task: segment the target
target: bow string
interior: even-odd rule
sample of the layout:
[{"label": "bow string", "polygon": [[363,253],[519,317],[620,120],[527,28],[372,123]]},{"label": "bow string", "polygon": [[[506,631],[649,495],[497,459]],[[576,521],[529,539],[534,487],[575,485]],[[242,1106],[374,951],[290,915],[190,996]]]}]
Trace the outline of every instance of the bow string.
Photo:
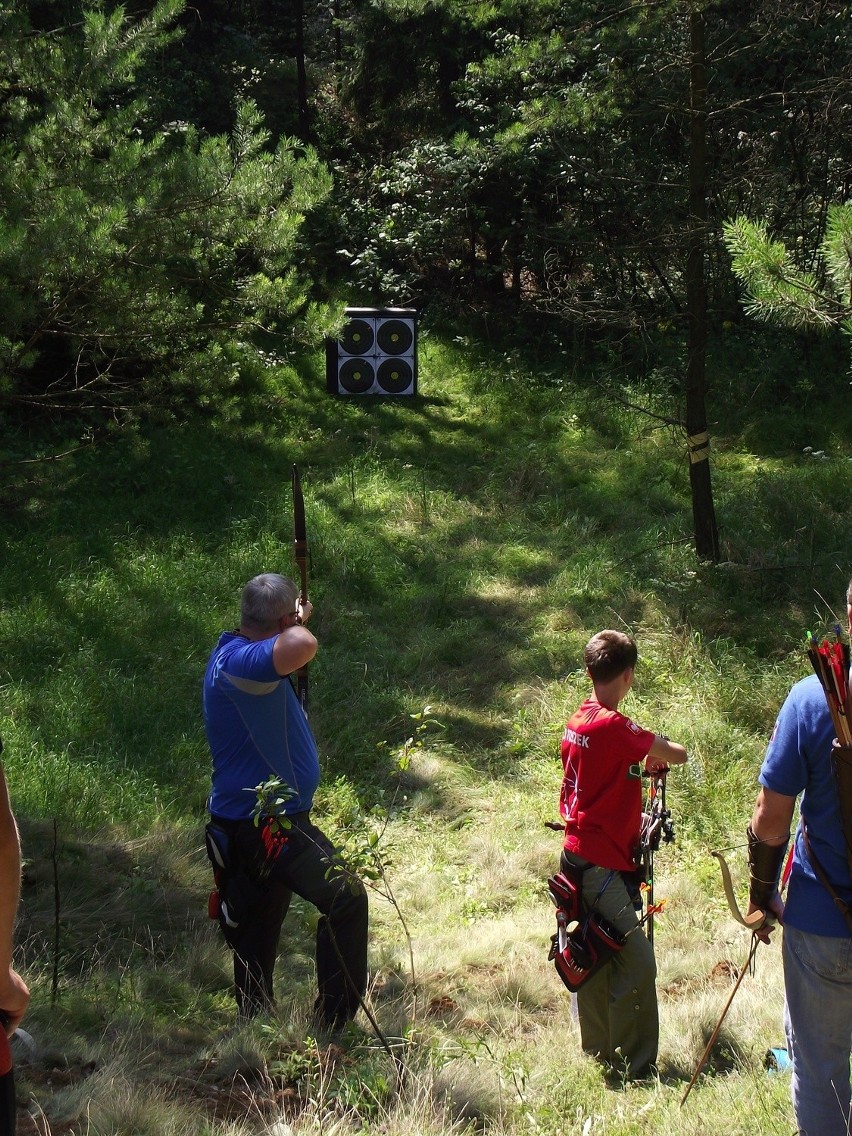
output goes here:
[{"label": "bow string", "polygon": [[724,856],[722,852],[714,850],[711,854],[716,858],[719,863],[725,895],[731,914],[737,922],[753,933],[774,925],[776,921],[775,917],[772,913],[758,909],[744,916],[735,897],[731,873]]}]

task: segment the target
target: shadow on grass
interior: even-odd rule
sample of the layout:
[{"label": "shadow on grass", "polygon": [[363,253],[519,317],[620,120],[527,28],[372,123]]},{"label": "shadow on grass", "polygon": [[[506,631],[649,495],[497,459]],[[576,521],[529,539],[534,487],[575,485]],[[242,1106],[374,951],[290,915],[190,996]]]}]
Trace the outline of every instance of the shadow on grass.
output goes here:
[{"label": "shadow on grass", "polygon": [[[404,741],[409,713],[440,700],[456,743],[488,775],[516,776],[515,762],[495,763],[494,754],[509,741],[517,686],[577,668],[581,635],[617,620],[638,626],[652,608],[702,635],[741,638],[759,653],[776,651],[801,629],[802,607],[814,593],[841,595],[852,552],[840,479],[828,469],[733,478],[723,486],[723,541],[733,564],[692,578],[687,470],[676,449],[649,446],[651,426],[612,406],[595,406],[532,376],[524,383],[499,375],[499,354],[482,351],[473,394],[430,394],[428,369],[417,398],[359,400],[328,397],[316,358],[281,379],[278,394],[252,422],[177,425],[129,435],[98,451],[79,454],[3,517],[3,683],[15,691],[19,740],[100,769],[118,794],[122,779],[139,778],[140,792],[160,791],[179,814],[202,808],[207,764],[199,711],[200,683],[208,653],[221,630],[235,623],[239,590],[259,570],[291,570],[289,478],[294,459],[302,468],[313,552],[311,586],[321,650],[312,672],[312,707],[328,774],[345,774],[367,802],[393,769],[376,745]],[[546,592],[558,578],[561,615],[578,636],[549,647],[541,636],[541,612],[556,603]],[[529,366],[520,347],[511,366]],[[93,825],[110,819],[94,806]]]}]

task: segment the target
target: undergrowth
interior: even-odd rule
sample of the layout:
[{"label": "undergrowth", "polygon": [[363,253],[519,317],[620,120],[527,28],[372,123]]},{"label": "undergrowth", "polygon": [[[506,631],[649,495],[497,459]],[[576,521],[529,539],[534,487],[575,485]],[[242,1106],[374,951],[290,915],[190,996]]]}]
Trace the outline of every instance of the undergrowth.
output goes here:
[{"label": "undergrowth", "polygon": [[[763,1071],[764,1050],[780,1041],[780,970],[778,944],[762,950],[703,1076],[682,1111],[678,1101],[749,946],[726,913],[710,850],[725,847],[742,888],[744,832],[765,740],[789,684],[807,672],[803,634],[834,623],[852,564],[848,519],[848,408],[830,396],[807,413],[808,441],[786,448],[750,445],[742,408],[719,407],[712,470],[725,559],[717,566],[695,562],[684,438],[625,405],[643,401],[643,388],[604,400],[575,375],[514,350],[501,367],[499,351],[426,334],[420,348],[420,396],[409,400],[328,398],[316,360],[282,373],[254,428],[223,423],[142,430],[54,465],[10,472],[2,499],[0,723],[26,860],[17,957],[33,988],[29,1048],[16,1041],[22,1132],[112,1134],[452,1133],[475,1128],[497,1133],[789,1133],[788,1083]],[[296,461],[305,487],[318,658],[311,668],[311,709],[325,769],[316,809],[329,829],[378,833],[372,911],[370,1008],[397,1057],[391,1058],[364,1017],[342,1038],[311,1034],[313,909],[296,900],[284,927],[275,1016],[235,1027],[228,956],[205,912],[210,877],[201,839],[209,765],[200,722],[200,683],[207,655],[221,630],[235,624],[240,586],[260,570],[291,571],[289,469]],[[634,632],[641,656],[627,712],[688,746],[691,761],[668,780],[678,839],[659,856],[657,890],[669,900],[656,932],[663,1033],[659,1081],[613,1089],[581,1054],[568,995],[545,959],[553,922],[544,882],[557,865],[560,837],[544,826],[556,816],[561,723],[587,691],[581,663],[584,642],[604,625]],[[405,769],[397,755],[417,737]]]}]

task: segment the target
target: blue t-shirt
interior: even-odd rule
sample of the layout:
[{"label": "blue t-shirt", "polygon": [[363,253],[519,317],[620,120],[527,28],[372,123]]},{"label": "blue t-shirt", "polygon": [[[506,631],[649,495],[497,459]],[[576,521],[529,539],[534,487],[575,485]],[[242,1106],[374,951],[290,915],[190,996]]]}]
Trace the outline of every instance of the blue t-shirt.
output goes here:
[{"label": "blue t-shirt", "polygon": [[844,901],[852,903],[852,883],[846,857],[838,795],[832,770],[831,749],[835,733],[823,689],[816,674],[799,681],[791,690],[780,711],[763,762],[759,778],[760,784],[771,791],[793,797],[803,794],[800,805],[800,821],[795,834],[795,851],[785,907],[785,922],[803,931],[830,937],[849,937],[849,928],[808,859],[802,834],[802,818],[807,824],[808,836],[815,856],[835,890]]},{"label": "blue t-shirt", "polygon": [[231,819],[250,818],[257,799],[251,789],[276,775],[296,793],[283,807],[286,814],[309,811],[320,775],[316,743],[290,680],[278,675],[273,664],[273,650],[276,637],[254,642],[236,632],[223,633],[209,660],[203,684],[203,717],[212,759],[212,789],[207,807],[213,815]]}]

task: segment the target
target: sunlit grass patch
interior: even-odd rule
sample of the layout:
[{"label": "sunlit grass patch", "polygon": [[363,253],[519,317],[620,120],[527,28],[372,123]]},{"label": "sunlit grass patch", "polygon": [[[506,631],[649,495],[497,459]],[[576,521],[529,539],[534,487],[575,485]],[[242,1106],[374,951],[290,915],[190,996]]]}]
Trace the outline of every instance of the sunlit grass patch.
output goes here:
[{"label": "sunlit grass patch", "polygon": [[[21,1076],[22,1093],[56,1108],[57,1129],[241,1136],[454,1134],[479,1129],[498,1136],[743,1133],[789,1136],[788,1080],[762,1071],[762,1051],[780,1041],[779,944],[758,951],[756,975],[743,980],[718,1052],[681,1112],[678,1099],[749,948],[726,911],[712,849],[727,850],[739,895],[746,896],[744,837],[764,745],[789,684],[807,671],[800,638],[832,617],[851,561],[847,467],[791,454],[761,457],[729,436],[713,455],[725,564],[695,562],[683,439],[580,392],[580,384],[547,385],[530,366],[519,385],[474,362],[474,351],[429,337],[422,358],[425,395],[406,403],[328,399],[312,378],[281,372],[264,426],[241,434],[190,427],[120,440],[97,457],[82,455],[38,489],[38,506],[3,512],[0,690],[6,767],[24,838],[25,869],[18,956],[36,992],[29,1020],[41,1053]],[[278,1012],[246,1029],[234,1023],[230,955],[204,909],[212,878],[201,843],[210,764],[198,709],[202,668],[219,632],[236,624],[239,588],[256,571],[291,570],[289,473],[297,459],[306,493],[315,630],[322,646],[311,669],[311,714],[324,765],[316,819],[334,836],[352,813],[388,810],[379,850],[413,942],[414,966],[394,903],[372,892],[369,1003],[408,1071],[403,1085],[363,1014],[341,1044],[312,1036],[314,909],[296,899],[286,920],[276,979]],[[639,641],[637,683],[624,708],[638,722],[686,744],[691,760],[667,781],[677,838],[657,855],[656,894],[669,902],[656,922],[664,1070],[658,1082],[613,1086],[581,1051],[570,998],[546,956],[555,921],[545,879],[557,869],[562,835],[543,826],[557,819],[562,723],[590,691],[581,656],[588,637],[605,626],[626,627]],[[406,771],[397,760],[425,706],[434,721]],[[62,1062],[73,1083],[46,1082]],[[54,866],[61,911],[56,949]]]}]

